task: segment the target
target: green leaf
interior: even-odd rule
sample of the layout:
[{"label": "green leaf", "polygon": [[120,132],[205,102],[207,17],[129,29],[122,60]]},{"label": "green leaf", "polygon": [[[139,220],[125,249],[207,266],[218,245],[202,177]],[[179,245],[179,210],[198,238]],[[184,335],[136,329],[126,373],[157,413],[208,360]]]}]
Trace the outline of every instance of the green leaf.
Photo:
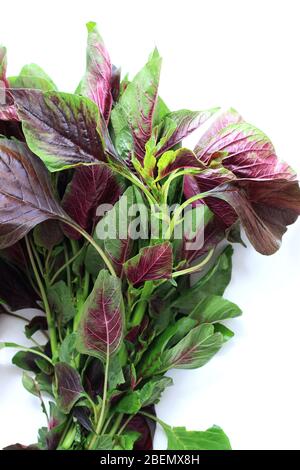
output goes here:
[{"label": "green leaf", "polygon": [[165,389],[167,387],[173,384],[173,380],[168,377],[155,377],[150,380],[141,388],[139,390],[131,391],[124,396],[119,402],[116,406],[115,411],[122,413],[131,414],[135,414],[142,408],[159,402],[161,395]]},{"label": "green leaf", "polygon": [[77,335],[75,332],[72,333],[66,336],[61,344],[59,354],[59,358],[60,362],[65,362],[71,365],[73,364],[74,360],[78,353],[75,347]]},{"label": "green leaf", "polygon": [[232,331],[227,327],[220,323],[215,323],[214,325],[214,329],[216,333],[218,332],[222,334],[224,342],[226,342],[230,340],[234,335],[234,332]]},{"label": "green leaf", "polygon": [[187,290],[180,295],[174,304],[174,306],[184,312],[189,312],[194,308],[195,308],[200,301],[208,297],[209,294],[213,295],[222,296],[231,279],[232,265],[232,258],[233,250],[231,246],[228,246],[217,259],[215,263],[209,271]]},{"label": "green leaf", "polygon": [[[131,255],[133,247],[133,240],[130,235],[130,228],[132,223],[139,215],[127,213],[129,209],[136,204],[141,204],[143,200],[139,190],[133,186],[128,187],[119,200],[114,206],[98,223],[95,230],[94,237],[95,241],[103,248],[113,262],[117,274],[120,275],[123,268],[123,264]],[[93,276],[97,276],[100,270],[104,267],[102,261],[92,246],[88,246],[85,261],[85,265],[87,269]],[[116,231],[111,231],[114,226]]]},{"label": "green leaf", "polygon": [[120,385],[126,382],[123,373],[121,364],[120,359],[120,353],[111,358],[109,366],[108,382],[109,386],[109,390],[114,390]]},{"label": "green leaf", "polygon": [[115,436],[116,444],[114,447],[114,450],[133,450],[134,445],[137,440],[139,439],[140,435],[140,433],[135,431],[126,431],[126,433],[124,433],[120,436]]},{"label": "green leaf", "polygon": [[64,325],[74,318],[76,312],[75,309],[71,292],[69,288],[64,281],[61,280],[54,284],[48,288],[48,296],[49,302],[52,308],[56,314],[59,322],[60,322]]},{"label": "green leaf", "polygon": [[161,366],[158,372],[162,372],[172,368],[189,369],[199,368],[206,364],[219,350],[224,342],[221,333],[214,333],[214,325],[204,324],[193,329],[178,343],[172,348],[163,352],[161,359]]},{"label": "green leaf", "polygon": [[201,300],[194,307],[189,316],[194,319],[201,323],[212,323],[227,319],[236,317],[241,315],[242,313],[241,309],[235,304],[219,296],[203,295]]},{"label": "green leaf", "polygon": [[130,392],[122,398],[121,399],[116,406],[115,411],[121,413],[132,414],[136,414],[140,409],[142,405],[139,393],[135,391],[134,392]]},{"label": "green leaf", "polygon": [[40,396],[39,388],[37,383],[35,381],[28,373],[24,372],[23,371],[22,379],[22,383],[25,389],[30,393],[38,397]]},{"label": "green leaf", "polygon": [[162,394],[167,387],[173,385],[173,380],[168,377],[154,377],[142,387],[139,391],[140,399],[143,407],[158,403],[160,399]]},{"label": "green leaf", "polygon": [[112,450],[114,446],[113,443],[113,439],[110,435],[106,435],[104,434],[102,435],[97,437],[97,439],[93,447],[94,450]]},{"label": "green leaf", "polygon": [[47,83],[49,88],[49,90],[57,90],[57,88],[54,82],[53,81],[45,71],[39,66],[36,64],[32,63],[24,66],[23,67],[20,72],[19,77],[26,77],[31,78],[40,79]]},{"label": "green leaf", "polygon": [[231,450],[231,447],[229,439],[221,428],[217,426],[213,426],[205,431],[187,431],[185,427],[171,427],[167,425],[162,425],[168,439],[168,450]]}]

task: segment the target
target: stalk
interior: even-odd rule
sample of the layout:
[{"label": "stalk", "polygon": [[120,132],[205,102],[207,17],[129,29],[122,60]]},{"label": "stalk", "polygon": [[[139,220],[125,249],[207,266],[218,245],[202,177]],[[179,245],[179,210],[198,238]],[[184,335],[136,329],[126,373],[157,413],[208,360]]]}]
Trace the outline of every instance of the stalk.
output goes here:
[{"label": "stalk", "polygon": [[87,232],[74,222],[71,220],[65,219],[61,219],[62,222],[68,225],[80,233],[95,249],[103,260],[111,274],[115,277],[117,277],[114,269],[111,262],[110,261],[104,252],[101,248],[95,241]]},{"label": "stalk", "polygon": [[146,281],[143,287],[141,295],[141,299],[140,301],[137,305],[134,311],[134,313],[131,322],[131,327],[138,326],[141,322],[144,316],[149,300],[154,288],[153,281]]},{"label": "stalk", "polygon": [[41,295],[45,310],[48,325],[50,341],[52,356],[56,355],[58,346],[56,332],[54,319],[53,319],[50,308],[45,289],[39,274],[34,258],[31,247],[30,242],[27,236],[25,236],[25,240],[28,253],[29,257],[36,279]]}]

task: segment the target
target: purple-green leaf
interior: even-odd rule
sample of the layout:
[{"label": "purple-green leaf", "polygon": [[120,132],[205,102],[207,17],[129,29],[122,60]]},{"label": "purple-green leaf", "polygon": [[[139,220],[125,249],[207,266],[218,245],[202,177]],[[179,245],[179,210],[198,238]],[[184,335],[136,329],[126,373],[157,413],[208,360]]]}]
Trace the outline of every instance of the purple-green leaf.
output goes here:
[{"label": "purple-green leaf", "polygon": [[[119,199],[120,193],[120,187],[115,177],[109,168],[104,165],[93,165],[76,168],[72,179],[67,188],[62,201],[62,206],[68,215],[84,229],[89,232],[94,225],[96,220],[96,211],[98,206],[102,204],[113,204]],[[77,231],[66,225],[61,226],[65,234],[72,239],[79,239],[81,236]]]},{"label": "purple-green leaf", "polygon": [[85,396],[85,394],[81,381],[80,375],[77,370],[72,367],[66,363],[57,363],[55,366],[55,374],[57,382],[57,402],[61,410],[65,413],[69,413],[72,408],[79,399],[83,396]]},{"label": "purple-green leaf", "polygon": [[194,328],[178,343],[170,349],[164,352],[160,360],[161,364],[160,370],[164,371],[173,368],[188,369],[192,369],[201,367],[207,363],[219,350],[223,343],[223,336],[219,333],[214,333],[214,326],[209,324],[204,324]]},{"label": "purple-green leaf", "polygon": [[161,64],[161,58],[156,48],[145,66],[126,87],[111,114],[111,118],[115,139],[115,145],[120,155],[124,158],[130,159],[132,151],[141,162],[145,154],[145,145],[151,136],[153,124],[153,117],[157,100],[158,88]]},{"label": "purple-green leaf", "polygon": [[97,357],[104,361],[110,356],[117,352],[121,344],[123,338],[124,322],[124,308],[121,285],[120,279],[109,274],[107,270],[101,270],[91,293],[84,305],[78,332],[77,349],[81,353]]},{"label": "purple-green leaf", "polygon": [[15,107],[13,102],[7,93],[7,91],[9,88],[9,84],[6,75],[7,65],[6,48],[0,46],[0,120],[18,120],[18,118]]},{"label": "purple-green leaf", "polygon": [[219,108],[212,108],[212,109],[201,111],[191,111],[185,109],[168,113],[163,120],[158,126],[155,131],[157,135],[158,147],[157,155],[160,155],[180,142],[199,127],[211,117]]},{"label": "purple-green leaf", "polygon": [[86,63],[86,72],[80,86],[80,93],[89,98],[96,103],[105,120],[108,121],[110,114],[112,103],[111,83],[112,81],[112,67],[109,55],[102,38],[97,30],[96,24],[92,22],[87,23],[88,37]]},{"label": "purple-green leaf", "polygon": [[23,130],[25,134],[27,143],[31,150],[42,159],[50,171],[57,171],[79,165],[86,165],[99,163],[99,161],[107,161],[106,153],[113,159],[117,159],[103,118],[99,112],[97,106],[92,101],[85,97],[52,91],[44,93],[38,90],[11,90],[10,92],[17,106],[18,114],[23,123]]},{"label": "purple-green leaf", "polygon": [[43,164],[36,156],[31,153],[26,144],[14,140],[0,139],[0,248],[4,248],[12,245],[22,238],[36,225],[48,219],[57,219],[68,220],[67,216],[56,200],[53,194],[47,170]]},{"label": "purple-green leaf", "polygon": [[170,278],[172,273],[173,261],[172,247],[169,241],[163,243],[143,248],[140,250],[139,254],[127,261],[124,265],[124,271],[130,283],[134,285],[147,281],[165,278]]}]

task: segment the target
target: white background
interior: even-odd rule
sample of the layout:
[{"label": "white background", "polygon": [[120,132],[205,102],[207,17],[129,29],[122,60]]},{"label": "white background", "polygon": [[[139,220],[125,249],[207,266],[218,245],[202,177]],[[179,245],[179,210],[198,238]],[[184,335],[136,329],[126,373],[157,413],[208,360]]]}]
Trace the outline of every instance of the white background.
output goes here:
[{"label": "white background", "polygon": [[[160,94],[172,109],[186,108],[201,109],[217,106],[233,106],[248,120],[265,131],[272,139],[279,155],[300,172],[299,127],[300,97],[299,48],[300,38],[298,1],[171,0],[131,1],[96,0],[39,2],[31,0],[21,1],[1,2],[0,41],[8,47],[9,75],[16,74],[24,63],[35,62],[42,66],[63,90],[73,92],[84,70],[86,33],[85,21],[92,20],[97,22],[115,64],[134,74],[144,63],[155,44],[164,58]],[[237,335],[205,368],[194,371],[177,371],[171,374],[176,385],[166,392],[157,410],[160,418],[172,425],[184,425],[189,429],[203,429],[215,423],[223,427],[230,438],[234,449],[300,449],[299,420],[300,383],[299,379],[300,325],[299,297],[300,283],[300,253],[299,244],[300,221],[289,229],[280,252],[269,258],[259,255],[251,248],[236,247],[234,258],[233,280],[225,296],[240,305],[245,315],[229,323]],[[35,441],[37,428],[45,424],[36,399],[23,390],[20,382],[21,372],[9,364],[10,352],[0,351],[0,447],[17,441],[27,444]],[[0,339],[22,341],[22,323],[2,316],[0,320]],[[155,440],[156,449],[164,448],[165,439],[159,430]]]}]

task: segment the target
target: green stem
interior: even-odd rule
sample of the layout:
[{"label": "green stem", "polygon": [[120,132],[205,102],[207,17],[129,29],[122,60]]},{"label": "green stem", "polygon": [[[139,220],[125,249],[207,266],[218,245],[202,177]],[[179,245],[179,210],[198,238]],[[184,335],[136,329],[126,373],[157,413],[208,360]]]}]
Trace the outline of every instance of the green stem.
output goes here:
[{"label": "green stem", "polygon": [[67,246],[65,242],[64,242],[63,246],[64,250],[65,261],[65,265],[67,273],[67,284],[70,289],[71,287],[71,274],[70,267],[69,256]]},{"label": "green stem", "polygon": [[150,297],[152,293],[154,288],[153,281],[146,281],[143,287],[141,294],[140,300],[135,309],[133,315],[131,322],[131,327],[138,326],[141,322],[143,318],[148,304],[149,298]]},{"label": "green stem", "polygon": [[107,342],[106,360],[105,369],[104,381],[103,390],[103,394],[101,407],[101,411],[98,423],[97,424],[94,436],[92,438],[90,443],[88,447],[89,450],[92,450],[99,435],[101,431],[104,419],[105,414],[107,397],[108,385],[109,360],[109,343]]},{"label": "green stem", "polygon": [[55,355],[57,351],[57,340],[56,335],[55,324],[51,312],[45,289],[40,277],[34,258],[31,248],[29,240],[27,236],[25,236],[25,240],[29,257],[36,279],[41,295],[44,306],[47,319],[52,355]]},{"label": "green stem", "polygon": [[203,192],[205,193],[200,193],[192,197],[187,200],[177,208],[174,212],[174,214],[169,226],[168,230],[167,230],[165,235],[165,239],[170,239],[176,225],[181,214],[184,210],[187,207],[191,204],[196,201],[204,198],[209,195],[209,192]]},{"label": "green stem", "polygon": [[120,425],[124,415],[123,413],[120,413],[117,417],[114,423],[114,424],[111,429],[109,434],[110,436],[114,436],[116,433]]},{"label": "green stem", "polygon": [[51,359],[43,353],[39,351],[34,350],[34,349],[23,346],[16,343],[6,342],[2,342],[4,343],[0,343],[0,349],[3,347],[9,348],[13,348],[23,350],[23,351],[32,353],[41,357],[47,361],[53,366],[53,363]]},{"label": "green stem", "polygon": [[129,423],[135,415],[130,415],[126,420],[122,426],[119,430],[117,434],[119,436],[123,433]]},{"label": "green stem", "polygon": [[62,219],[63,223],[67,224],[68,225],[80,233],[94,248],[98,253],[103,260],[111,274],[115,277],[117,277],[114,269],[110,261],[104,252],[101,248],[96,242],[87,232],[74,222],[71,220],[66,219]]},{"label": "green stem", "polygon": [[57,270],[50,281],[50,285],[54,283],[54,282],[64,269],[72,263],[80,254],[81,250],[80,250],[72,257]]},{"label": "green stem", "polygon": [[147,412],[143,411],[140,410],[139,413],[140,414],[145,416],[161,425],[163,427],[169,427],[165,422],[161,420],[157,417]]},{"label": "green stem", "polygon": [[214,252],[214,249],[211,249],[206,257],[199,263],[198,264],[188,268],[175,272],[172,275],[173,278],[183,275],[191,274],[200,270],[202,267],[206,265],[211,258]]}]

